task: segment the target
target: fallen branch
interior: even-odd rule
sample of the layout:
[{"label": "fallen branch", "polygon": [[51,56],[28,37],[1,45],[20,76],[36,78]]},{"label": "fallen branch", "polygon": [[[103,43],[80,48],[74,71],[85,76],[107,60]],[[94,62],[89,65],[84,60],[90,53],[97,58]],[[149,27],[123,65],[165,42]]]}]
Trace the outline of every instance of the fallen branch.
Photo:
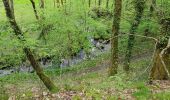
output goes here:
[{"label": "fallen branch", "polygon": [[170,37],[167,45],[166,48],[163,49],[159,55],[161,60],[162,65],[163,63],[164,71],[165,69],[167,76],[168,74],[168,79],[170,79],[170,74],[164,61],[163,56],[166,52],[169,48],[170,50]]}]

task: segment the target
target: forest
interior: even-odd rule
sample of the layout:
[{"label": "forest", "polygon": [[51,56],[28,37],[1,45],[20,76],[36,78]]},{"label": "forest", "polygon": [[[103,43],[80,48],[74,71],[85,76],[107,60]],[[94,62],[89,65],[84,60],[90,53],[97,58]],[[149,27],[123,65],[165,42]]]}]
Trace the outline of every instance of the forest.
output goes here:
[{"label": "forest", "polygon": [[170,100],[170,0],[0,0],[0,100]]}]

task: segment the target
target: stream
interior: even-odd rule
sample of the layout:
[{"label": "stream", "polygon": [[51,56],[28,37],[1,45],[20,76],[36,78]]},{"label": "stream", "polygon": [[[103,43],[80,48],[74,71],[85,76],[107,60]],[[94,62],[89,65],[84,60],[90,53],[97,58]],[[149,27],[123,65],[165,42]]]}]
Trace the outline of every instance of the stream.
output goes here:
[{"label": "stream", "polygon": [[[76,56],[75,56],[70,59],[61,59],[60,66],[58,67],[65,67],[72,66],[81,62],[86,59],[93,59],[98,56],[105,52],[109,51],[110,49],[110,43],[108,42],[109,43],[104,43],[102,40],[102,42],[94,39],[90,39],[91,44],[92,42],[93,47],[91,49],[89,54],[86,54],[84,50],[82,49],[83,50],[79,50],[81,51],[77,53]],[[24,64],[22,64],[17,68],[12,68],[0,70],[0,77],[4,76],[9,75],[16,72],[34,72],[33,68],[29,65],[22,63]],[[53,61],[51,60],[44,64],[43,60],[42,62],[41,60],[40,63],[43,68],[47,68],[51,66],[53,66]]]}]

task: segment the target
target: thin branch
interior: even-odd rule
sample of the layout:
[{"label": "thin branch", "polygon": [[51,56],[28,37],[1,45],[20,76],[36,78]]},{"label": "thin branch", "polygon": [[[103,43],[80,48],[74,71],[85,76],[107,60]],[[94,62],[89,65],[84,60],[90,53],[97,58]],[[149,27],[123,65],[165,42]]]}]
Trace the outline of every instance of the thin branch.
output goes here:
[{"label": "thin branch", "polygon": [[170,79],[170,74],[164,61],[163,56],[165,53],[170,47],[170,37],[168,43],[168,44],[166,48],[163,49],[159,55],[161,60],[161,64],[162,63],[167,75],[168,75],[168,79]]},{"label": "thin branch", "polygon": [[[159,42],[157,38],[153,37],[146,36],[142,35],[138,35],[127,33],[123,33],[125,34],[120,34],[109,39],[110,40],[114,38],[120,37],[124,35],[133,35],[137,37],[145,38],[153,40],[156,42]],[[108,41],[107,39],[106,41]],[[104,42],[105,42],[105,41],[104,40]]]},{"label": "thin branch", "polygon": [[[152,55],[152,62],[151,60],[152,63],[148,65],[146,69],[139,75],[136,76],[138,77],[133,79],[133,80],[137,80],[138,78],[139,77],[143,75],[148,69],[149,71],[149,69],[153,63],[154,59],[154,56],[156,52],[156,47],[158,42],[155,43],[154,51]],[[150,76],[150,75],[149,74],[149,76]]]}]

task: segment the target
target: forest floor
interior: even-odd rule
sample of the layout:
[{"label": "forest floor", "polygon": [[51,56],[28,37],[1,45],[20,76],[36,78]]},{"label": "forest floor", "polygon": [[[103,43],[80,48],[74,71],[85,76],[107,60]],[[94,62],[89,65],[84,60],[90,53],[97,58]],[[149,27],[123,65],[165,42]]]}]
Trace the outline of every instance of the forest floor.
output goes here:
[{"label": "forest floor", "polygon": [[[3,87],[4,91],[5,91],[3,96],[4,97],[0,96],[2,98],[7,98],[1,100],[58,100],[170,100],[170,81],[153,81],[152,85],[148,84],[147,79],[144,78],[148,75],[142,74],[141,74],[144,69],[142,68],[135,69],[135,70],[132,68],[133,71],[129,74],[128,75],[123,73],[120,68],[120,73],[113,77],[108,77],[107,72],[107,68],[110,64],[109,65],[109,60],[105,59],[100,59],[102,60],[97,61],[95,65],[97,66],[95,66],[87,68],[79,69],[75,71],[61,74],[60,75],[50,74],[50,76],[55,83],[60,89],[60,93],[51,93],[46,89],[42,83],[37,77],[35,73],[30,75],[21,74],[17,75],[13,75],[13,80],[6,78],[6,82],[4,82]],[[136,56],[134,56],[132,60],[133,61],[132,65],[135,66],[140,66],[140,67],[148,65],[148,64],[147,60],[150,59],[150,54],[149,56],[147,52],[143,54]],[[124,61],[120,58],[120,62]],[[121,63],[119,67],[122,67]],[[2,81],[4,81],[3,78]]]}]

